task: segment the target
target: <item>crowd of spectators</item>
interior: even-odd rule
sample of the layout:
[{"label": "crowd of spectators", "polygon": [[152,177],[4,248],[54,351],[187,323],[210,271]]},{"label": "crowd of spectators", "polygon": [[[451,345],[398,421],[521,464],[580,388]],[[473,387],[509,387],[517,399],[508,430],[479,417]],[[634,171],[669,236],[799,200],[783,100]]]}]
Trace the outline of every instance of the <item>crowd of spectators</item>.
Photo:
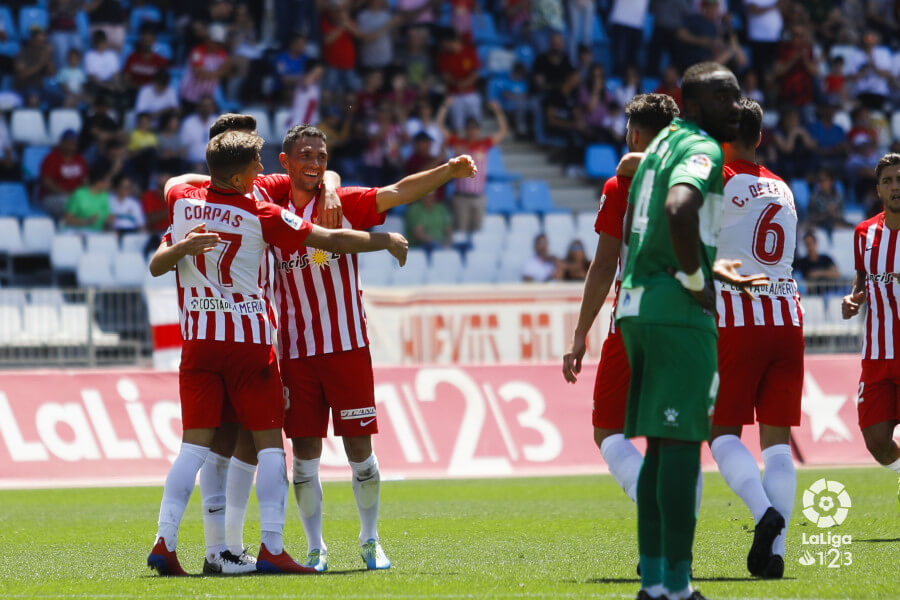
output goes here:
[{"label": "crowd of spectators", "polygon": [[[479,166],[479,177],[433,195],[407,215],[411,244],[432,249],[450,244],[453,231],[478,231],[483,213],[488,150],[506,135],[546,143],[548,156],[566,176],[583,177],[584,149],[593,142],[623,147],[626,119],[621,109],[635,93],[657,91],[680,100],[679,77],[686,65],[703,60],[721,61],[737,73],[746,94],[763,103],[768,115],[759,157],[788,180],[805,180],[811,192],[801,214],[807,224],[830,229],[849,226],[843,213],[851,200],[867,210],[874,208],[872,170],[882,152],[898,145],[890,124],[900,83],[900,4],[891,0],[427,0],[178,0],[48,0],[46,28],[34,23],[19,37],[0,19],[1,73],[0,107],[73,108],[83,113],[82,131],[65,131],[41,166],[33,204],[73,229],[160,230],[165,221],[159,181],[169,174],[203,170],[208,127],[219,112],[251,106],[290,111],[290,123],[315,122],[328,134],[330,163],[349,182],[378,186],[439,163],[448,153],[470,152]],[[18,179],[22,149],[11,144],[4,119],[0,119],[0,177]],[[573,246],[573,257],[536,271],[557,279],[576,272],[578,248]],[[3,4],[14,18],[26,2],[11,0]]]}]

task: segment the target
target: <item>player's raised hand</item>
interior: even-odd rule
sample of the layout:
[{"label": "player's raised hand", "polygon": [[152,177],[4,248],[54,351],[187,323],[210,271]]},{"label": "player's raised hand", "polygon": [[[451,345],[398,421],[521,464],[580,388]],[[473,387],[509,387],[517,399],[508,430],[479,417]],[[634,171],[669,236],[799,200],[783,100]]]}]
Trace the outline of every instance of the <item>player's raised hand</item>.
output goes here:
[{"label": "player's raised hand", "polygon": [[404,266],[407,258],[408,250],[408,242],[404,236],[398,233],[390,233],[390,243],[387,249],[398,261],[400,267]]},{"label": "player's raised hand", "polygon": [[473,177],[477,174],[478,170],[474,160],[470,155],[465,154],[454,157],[448,161],[452,178],[469,178]]},{"label": "player's raised hand", "polygon": [[331,185],[322,184],[322,191],[317,201],[316,210],[317,216],[314,223],[323,227],[331,229],[340,228],[343,221],[342,204],[335,188]]},{"label": "player's raised hand", "polygon": [[855,316],[860,312],[862,304],[865,300],[865,290],[860,290],[855,293],[849,294],[843,297],[841,306],[842,316],[843,319],[849,319]]},{"label": "player's raised hand", "polygon": [[741,288],[741,292],[751,298],[756,296],[749,290],[754,286],[770,283],[768,277],[763,274],[744,276],[737,272],[737,268],[741,266],[742,262],[738,260],[723,259],[715,260],[713,267],[713,275],[718,280],[732,285]]},{"label": "player's raised hand", "polygon": [[566,381],[570,383],[577,383],[577,376],[581,370],[583,357],[586,351],[586,336],[576,333],[568,350],[563,357],[563,374]]},{"label": "player's raised hand", "polygon": [[192,228],[180,243],[182,246],[186,255],[195,256],[211,251],[220,241],[218,234],[205,231],[206,223],[201,223]]}]

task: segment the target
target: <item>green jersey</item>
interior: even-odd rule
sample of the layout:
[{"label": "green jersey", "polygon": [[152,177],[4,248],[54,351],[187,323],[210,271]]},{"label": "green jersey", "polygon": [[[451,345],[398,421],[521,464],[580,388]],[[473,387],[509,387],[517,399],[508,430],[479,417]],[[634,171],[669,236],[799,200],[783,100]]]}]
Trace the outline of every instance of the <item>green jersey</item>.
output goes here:
[{"label": "green jersey", "polygon": [[636,318],[645,323],[684,326],[716,330],[715,320],[668,271],[681,269],[671,242],[665,206],[668,190],[676,184],[688,184],[698,189],[705,198],[699,212],[699,227],[703,250],[700,257],[700,265],[707,280],[711,279],[723,205],[723,154],[719,143],[691,122],[676,118],[650,144],[633,180],[628,201],[633,207],[632,227],[629,233],[628,251],[617,309],[617,319]]}]

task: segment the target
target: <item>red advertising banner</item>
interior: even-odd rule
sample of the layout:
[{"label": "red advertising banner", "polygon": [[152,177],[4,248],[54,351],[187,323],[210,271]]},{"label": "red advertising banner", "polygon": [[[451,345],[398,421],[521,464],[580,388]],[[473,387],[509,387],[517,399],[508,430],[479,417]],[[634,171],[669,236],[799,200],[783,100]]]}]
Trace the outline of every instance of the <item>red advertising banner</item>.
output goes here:
[{"label": "red advertising banner", "polygon": [[[559,365],[546,363],[539,365],[376,367],[376,398],[380,431],[375,446],[385,478],[516,476],[605,472],[605,465],[593,441],[590,418],[594,365],[586,368],[576,386],[564,383]],[[177,373],[119,370],[115,371],[45,371],[5,373],[0,382],[0,487],[57,487],[95,485],[161,484],[180,444],[180,428]],[[857,426],[855,405],[859,363],[857,356],[808,356],[801,425],[794,434],[799,457],[807,465],[872,463]],[[325,442],[322,464],[325,477],[342,477],[349,474],[340,440],[331,437]],[[755,427],[745,431],[744,440],[758,458],[759,450]],[[704,465],[713,466],[708,451],[704,450]]]}]

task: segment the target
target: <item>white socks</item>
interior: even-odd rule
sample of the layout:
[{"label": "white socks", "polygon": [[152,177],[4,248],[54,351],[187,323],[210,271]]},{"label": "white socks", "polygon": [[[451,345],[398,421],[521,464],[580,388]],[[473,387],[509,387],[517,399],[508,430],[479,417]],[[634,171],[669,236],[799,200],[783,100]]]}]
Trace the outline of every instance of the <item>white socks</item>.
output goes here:
[{"label": "white socks", "polygon": [[227,548],[225,534],[226,502],[226,479],[228,472],[229,459],[213,452],[209,452],[199,474],[199,484],[202,501],[202,507],[207,559],[212,560]]},{"label": "white socks", "polygon": [[169,551],[174,551],[177,544],[177,534],[179,526],[195,484],[197,474],[206,459],[209,449],[198,445],[183,443],[180,450],[168,473],[159,512],[157,538],[161,537],[165,539],[166,546]]},{"label": "white socks", "polygon": [[900,474],[900,458],[892,463],[884,466],[889,469],[892,470]]},{"label": "white socks", "polygon": [[269,552],[275,555],[280,554],[283,550],[283,531],[285,523],[285,514],[287,499],[287,483],[285,461],[285,451],[279,448],[266,448],[258,452],[258,471],[256,491],[259,502],[262,540]]},{"label": "white socks", "polygon": [[760,473],[755,460],[749,450],[741,443],[740,438],[734,435],[722,435],[713,440],[710,446],[714,458],[718,465],[719,470],[729,487],[743,500],[750,510],[753,516],[754,522],[759,522],[766,511],[772,505],[760,479]]},{"label": "white socks", "polygon": [[601,453],[608,466],[613,477],[631,500],[636,503],[637,482],[643,459],[641,455],[631,442],[619,433],[606,437],[601,444]]},{"label": "white socks", "polygon": [[353,471],[352,486],[360,517],[361,525],[359,540],[361,545],[371,539],[378,540],[377,525],[380,489],[380,476],[377,459],[373,452],[365,461],[357,463],[350,461],[349,463]]},{"label": "white socks", "polygon": [[232,457],[228,468],[226,489],[225,530],[225,539],[229,551],[238,556],[242,554],[244,550],[243,536],[244,522],[256,471],[256,465],[252,465]]},{"label": "white socks", "polygon": [[294,493],[300,516],[308,544],[308,552],[317,549],[326,552],[327,548],[323,538],[322,510],[323,498],[323,492],[319,474],[320,458],[304,460],[295,457],[293,463],[293,483]]},{"label": "white socks", "polygon": [[762,456],[765,467],[762,479],[762,485],[768,498],[773,506],[785,518],[785,528],[774,541],[772,549],[773,553],[783,557],[785,552],[785,537],[792,514],[797,484],[797,479],[790,446],[786,444],[778,444],[762,450]]}]

